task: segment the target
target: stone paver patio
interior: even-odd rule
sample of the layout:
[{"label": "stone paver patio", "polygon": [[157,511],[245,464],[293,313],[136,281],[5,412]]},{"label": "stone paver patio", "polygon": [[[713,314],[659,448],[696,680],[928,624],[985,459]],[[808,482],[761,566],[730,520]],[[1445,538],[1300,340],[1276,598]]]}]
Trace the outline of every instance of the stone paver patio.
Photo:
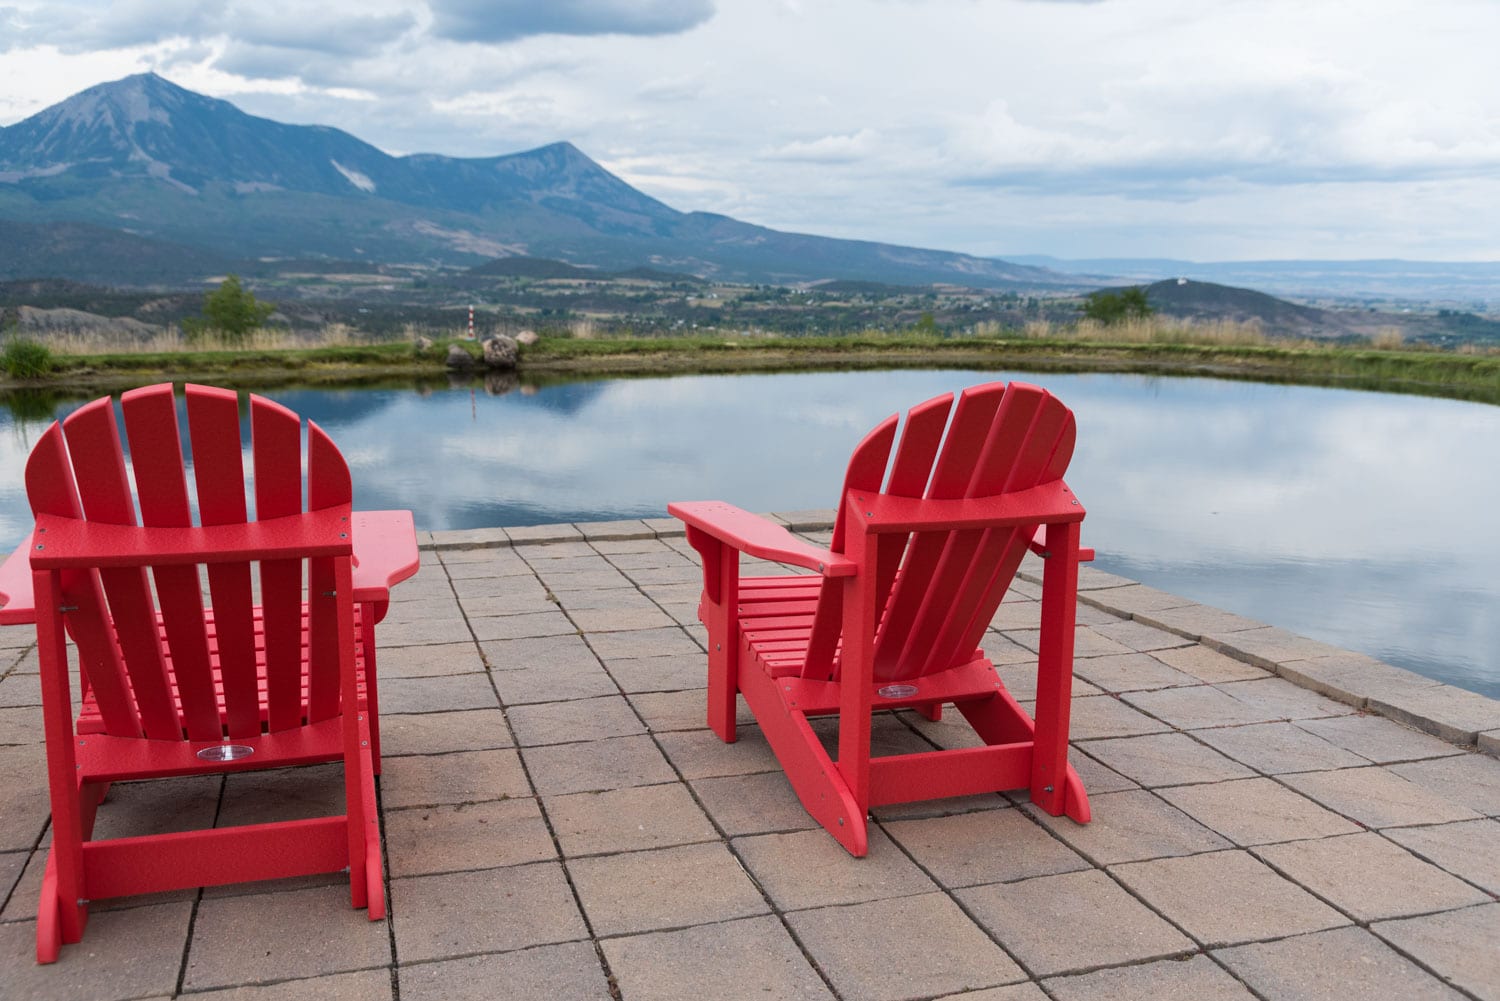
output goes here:
[{"label": "stone paver patio", "polygon": [[[752,722],[727,746],[704,729],[704,635],[695,618],[700,573],[675,520],[423,534],[423,565],[379,628],[384,770],[380,782],[391,916],[377,924],[352,909],[336,875],[96,903],[86,937],[49,968],[33,964],[35,900],[48,837],[36,654],[29,628],[0,631],[0,998],[430,999],[937,999],[1020,1001],[1120,998],[1500,998],[1500,717],[1500,703],[1087,567],[1081,577],[1072,756],[1091,794],[1095,820],[1085,827],[1036,812],[1022,796],[987,796],[878,809],[868,859],[850,859],[800,808]],[[101,835],[168,829],[175,823],[300,816],[342,794],[335,768],[115,787],[99,818]],[[1024,702],[1037,631],[1038,565],[1028,568],[984,643],[1014,693]],[[901,713],[877,718],[873,740],[889,753],[970,740],[966,727]],[[780,520],[822,542],[827,512],[792,512]]]}]

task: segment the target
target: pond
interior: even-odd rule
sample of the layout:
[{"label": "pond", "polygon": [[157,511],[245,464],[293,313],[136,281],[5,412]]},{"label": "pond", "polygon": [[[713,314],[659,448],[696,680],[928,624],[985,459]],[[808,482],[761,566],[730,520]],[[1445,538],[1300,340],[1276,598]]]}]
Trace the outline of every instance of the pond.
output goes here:
[{"label": "pond", "polygon": [[[1067,479],[1088,509],[1084,542],[1097,548],[1099,568],[1500,698],[1500,525],[1494,514],[1500,491],[1500,408],[1439,399],[1248,382],[1106,374],[1056,375],[903,370],[599,380],[487,395],[483,389],[278,391],[268,395],[326,427],[352,464],[359,508],[413,508],[419,527],[434,530],[662,516],[668,500],[720,498],[754,511],[833,507],[850,450],[866,431],[894,411],[964,385],[1012,377],[1045,385],[1076,411],[1079,443]],[[27,451],[46,422],[0,415],[0,540],[10,549],[30,526],[20,475]]]}]

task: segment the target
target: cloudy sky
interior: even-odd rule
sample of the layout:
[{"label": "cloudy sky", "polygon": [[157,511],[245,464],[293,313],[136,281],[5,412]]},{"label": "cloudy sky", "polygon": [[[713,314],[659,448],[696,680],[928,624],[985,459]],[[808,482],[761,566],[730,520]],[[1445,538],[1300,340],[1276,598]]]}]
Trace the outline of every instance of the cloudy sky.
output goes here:
[{"label": "cloudy sky", "polygon": [[0,125],[9,125],[90,85],[151,68],[180,84],[280,121],[337,125],[389,152],[489,156],[567,139],[636,186],[680,209],[716,211],[775,228],[996,255],[1040,253],[1071,257],[1500,259],[1500,71],[1495,70],[1500,4],[1491,0],[363,0],[0,0]]}]

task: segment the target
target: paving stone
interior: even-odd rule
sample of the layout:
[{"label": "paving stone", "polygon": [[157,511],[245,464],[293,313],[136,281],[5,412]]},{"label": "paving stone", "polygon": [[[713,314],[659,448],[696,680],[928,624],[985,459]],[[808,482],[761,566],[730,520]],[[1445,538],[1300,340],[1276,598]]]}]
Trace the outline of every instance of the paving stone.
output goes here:
[{"label": "paving stone", "polygon": [[540,795],[552,796],[570,793],[624,788],[673,781],[677,776],[649,736],[619,737],[579,743],[527,748],[522,751],[532,780]]},{"label": "paving stone", "polygon": [[767,771],[781,771],[781,767],[758,727],[740,727],[736,742],[726,744],[713,731],[686,731],[661,734],[655,739],[684,779],[693,780],[717,776],[748,774]]},{"label": "paving stone", "polygon": [[999,607],[990,621],[990,628],[997,631],[1020,630],[1036,630],[1040,628],[1041,606],[1039,601],[1029,600],[1019,601],[1005,600]]},{"label": "paving stone", "polygon": [[432,545],[439,550],[450,548],[457,550],[494,546],[506,544],[508,540],[504,528],[486,528],[437,531],[431,533]]},{"label": "paving stone", "polygon": [[718,836],[708,818],[681,784],[670,784],[548,797],[543,802],[562,850],[570,858],[608,852],[634,851],[711,840]]},{"label": "paving stone", "polygon": [[379,683],[379,701],[381,714],[423,713],[473,709],[494,709],[500,704],[489,678],[483,674],[458,674],[449,676],[410,678],[382,678]]},{"label": "paving stone", "polygon": [[630,607],[624,608],[575,608],[569,610],[568,615],[577,628],[591,635],[602,633],[677,626],[678,622],[666,613],[653,606],[647,609]]},{"label": "paving stone", "polygon": [[108,912],[92,912],[81,943],[63,946],[58,963],[44,966],[35,963],[36,931],[33,920],[0,924],[0,967],[6,972],[2,990],[6,998],[18,1001],[110,1001],[129,998],[174,996],[192,912],[191,900]]},{"label": "paving stone", "polygon": [[407,715],[383,713],[380,720],[381,752],[383,757],[419,754],[440,754],[455,751],[510,748],[513,744],[502,710],[489,709]]},{"label": "paving stone", "polygon": [[1435,686],[1440,682],[1359,654],[1339,653],[1334,655],[1280,663],[1277,668],[1278,674],[1302,687],[1357,708],[1363,708],[1371,694],[1390,700],[1396,693]]},{"label": "paving stone", "polygon": [[854,858],[821,827],[812,830],[738,838],[732,843],[735,851],[780,910],[787,911],[928,893],[938,887],[877,826],[869,829],[869,854],[863,858]]},{"label": "paving stone", "polygon": [[943,886],[951,888],[1016,880],[1089,868],[1089,863],[1055,838],[1028,816],[1016,809],[996,809],[937,817],[885,823],[885,831]]},{"label": "paving stone", "polygon": [[706,687],[707,667],[706,657],[700,650],[692,654],[642,658],[610,660],[606,668],[620,690],[629,693],[702,689]]},{"label": "paving stone", "polygon": [[1218,1001],[1251,1001],[1256,997],[1231,975],[1203,954],[1183,959],[1170,959],[1070,976],[1049,979],[1045,984],[1055,1001]]},{"label": "paving stone", "polygon": [[1370,695],[1369,707],[1385,716],[1458,744],[1475,744],[1478,733],[1500,728],[1500,701],[1448,685],[1441,685],[1430,688],[1406,690],[1387,696]]},{"label": "paving stone", "polygon": [[1364,1001],[1377,998],[1410,1001],[1458,1001],[1462,997],[1361,928],[1349,927],[1215,951],[1214,956],[1228,966],[1234,974],[1263,997],[1277,1001]]},{"label": "paving stone", "polygon": [[1229,847],[1229,842],[1153,794],[1142,790],[1103,794],[1091,797],[1092,820],[1082,826],[1069,819],[1051,817],[1029,803],[1021,807],[1073,848],[1098,865],[1111,865],[1122,862],[1185,855]]},{"label": "paving stone", "polygon": [[1265,846],[1255,853],[1281,872],[1363,923],[1383,919],[1461,907],[1490,900],[1488,894],[1473,888],[1377,834],[1370,832],[1317,840]]},{"label": "paving stone", "polygon": [[364,911],[351,908],[347,884],[289,891],[204,898],[197,907],[183,985],[190,990],[317,976],[390,965],[392,959],[389,932],[385,922],[371,922]]},{"label": "paving stone", "polygon": [[1267,778],[1252,778],[1236,781],[1164,789],[1161,795],[1196,820],[1239,845],[1244,846],[1357,833],[1361,828],[1304,797]]},{"label": "paving stone", "polygon": [[393,878],[488,868],[549,860],[557,857],[553,842],[536,801],[529,798],[386,811],[384,824],[389,870]]},{"label": "paving stone", "polygon": [[[1236,698],[1217,684],[1200,684],[1200,686],[1177,689],[1161,689],[1154,692],[1131,692],[1121,697],[1132,705],[1181,729],[1199,729],[1208,726],[1241,726],[1247,723],[1264,723],[1281,717],[1271,708]],[[1236,684],[1254,684],[1253,681],[1236,681]]]},{"label": "paving stone", "polygon": [[480,646],[491,668],[491,677],[504,706],[617,694],[619,690],[580,636],[557,636],[486,642]]},{"label": "paving stone", "polygon": [[1389,766],[1391,771],[1447,799],[1480,813],[1492,816],[1500,815],[1500,761],[1480,753],[1467,753],[1457,756]]},{"label": "paving stone", "polygon": [[1194,944],[1126,892],[1103,872],[1092,870],[1034,878],[1017,882],[957,890],[957,897],[977,918],[1034,976],[1046,976],[1119,963],[1135,962],[1192,951]]},{"label": "paving stone", "polygon": [[[1103,623],[1092,625],[1096,632],[1135,651],[1146,652],[1169,648],[1190,646],[1193,642],[1181,636],[1137,621],[1127,620],[1108,623]],[[1082,613],[1087,605],[1079,609]]]},{"label": "paving stone", "polygon": [[458,614],[448,618],[425,618],[404,622],[382,622],[377,628],[377,650],[405,646],[423,646],[472,640],[472,636],[467,621]]},{"label": "paving stone", "polygon": [[420,646],[398,647],[377,650],[377,671],[382,692],[389,679],[472,673],[481,673],[486,669],[478,647],[471,641]]},{"label": "paving stone", "polygon": [[0,853],[0,901],[5,901],[15,886],[26,866],[30,853],[23,851]]},{"label": "paving stone", "polygon": [[45,751],[42,743],[0,747],[0,851],[29,850],[35,845],[50,816],[47,788]]},{"label": "paving stone", "polygon": [[1268,672],[1264,669],[1227,656],[1203,646],[1195,644],[1190,646],[1154,651],[1152,656],[1170,666],[1210,684],[1241,680],[1250,680],[1268,677]]},{"label": "paving stone", "polygon": [[771,908],[725,845],[714,842],[575,860],[569,864],[570,873],[595,935],[602,937],[710,923],[768,913]]},{"label": "paving stone", "polygon": [[1025,980],[1025,974],[944,893],[931,893],[918,896],[881,900],[844,907],[799,911],[785,918],[843,999],[854,1001],[927,997],[931,994],[985,988]]},{"label": "paving stone", "polygon": [[591,943],[575,942],[430,963],[403,965],[399,972],[401,998],[405,1001],[495,1001],[498,985],[504,985],[504,997],[520,1001],[535,999],[566,999],[570,1001],[610,1001],[609,985]]},{"label": "paving stone", "polygon": [[19,707],[40,707],[42,703],[39,675],[21,675],[13,674],[0,679],[0,707],[10,708]]},{"label": "paving stone", "polygon": [[536,578],[528,566],[524,574],[497,576],[482,573],[482,568],[474,567],[470,572],[480,575],[471,577],[454,577],[449,588],[458,596],[461,606],[467,610],[471,604],[475,606],[493,600],[527,605],[546,600],[547,591]]},{"label": "paving stone", "polygon": [[[651,732],[666,732],[702,729],[706,727],[706,689],[700,688],[676,691],[629,694],[628,699]],[[737,704],[736,719],[740,725],[754,724],[753,716],[741,697]]]},{"label": "paving stone", "polygon": [[575,523],[575,527],[585,539],[591,542],[613,540],[634,540],[654,537],[654,533],[639,519],[587,522]]},{"label": "paving stone", "polygon": [[619,660],[680,655],[704,657],[703,650],[679,627],[670,627],[619,632],[591,634],[588,639],[591,647],[600,658],[608,663]]},{"label": "paving stone", "polygon": [[483,566],[488,573],[498,575],[529,573],[529,568],[506,539],[497,539],[497,545],[464,549],[448,548],[436,554],[441,565],[451,576],[456,568],[471,564]]},{"label": "paving stone", "polygon": [[1181,733],[1169,733],[1091,741],[1084,748],[1087,754],[1100,760],[1111,769],[1147,787],[1170,786],[1248,777],[1254,773]]},{"label": "paving stone", "polygon": [[947,995],[936,1001],[1048,1001],[1048,997],[1036,984],[1029,982],[1015,984],[976,991],[967,991],[956,994]]},{"label": "paving stone", "polygon": [[397,950],[403,963],[460,956],[471,953],[504,951],[585,938],[586,928],[559,863],[544,863],[392,880],[390,884]]},{"label": "paving stone", "polygon": [[[581,541],[585,535],[573,526],[566,524],[556,524],[530,527],[506,528],[504,533],[513,545],[524,546],[529,550],[536,549],[553,548],[554,544]],[[526,558],[534,558],[535,554],[528,552]]]},{"label": "paving stone", "polygon": [[707,997],[720,1001],[797,1001],[834,998],[778,919],[769,916],[605,940],[601,946],[623,996],[633,1001],[701,1001]]},{"label": "paving stone", "polygon": [[1349,715],[1355,711],[1352,707],[1295,685],[1283,678],[1269,677],[1260,679],[1220,684],[1219,689],[1234,698],[1269,714],[1271,719],[1302,719]]},{"label": "paving stone", "polygon": [[673,538],[681,539],[685,533],[685,526],[678,519],[667,517],[669,518],[654,518],[642,519],[643,523],[655,533],[657,537],[662,539]]},{"label": "paving stone", "polygon": [[[1153,719],[1117,698],[1109,695],[1075,697],[1072,701],[1070,717],[1070,737],[1075,741],[1163,732],[1172,729],[1169,725]],[[1027,712],[1034,712],[1033,708],[1027,705]]]},{"label": "paving stone", "polygon": [[216,991],[211,994],[212,1001],[378,1001],[393,998],[391,970],[380,968],[287,981],[271,984],[239,987]]},{"label": "paving stone", "polygon": [[1385,835],[1419,856],[1460,877],[1482,887],[1493,894],[1500,895],[1500,821],[1486,819],[1423,827],[1413,827],[1387,830]]},{"label": "paving stone", "polygon": [[1110,692],[1124,692],[1201,684],[1199,680],[1191,675],[1168,666],[1157,659],[1145,653],[1131,653],[1108,656],[1076,659],[1074,665],[1075,676],[1085,679],[1095,686]]},{"label": "paving stone", "polygon": [[576,634],[579,630],[564,614],[555,609],[549,611],[524,613],[487,617],[470,617],[469,624],[475,638],[480,642],[489,641]]},{"label": "paving stone", "polygon": [[[1199,604],[1132,612],[1132,617],[1137,621],[1196,640],[1203,640],[1206,634],[1213,634],[1224,637],[1236,631],[1264,628],[1264,624],[1230,612]],[[1217,645],[1205,642],[1211,649],[1224,651],[1224,642],[1222,638]]]},{"label": "paving stone", "polygon": [[1200,641],[1205,645],[1274,671],[1279,664],[1289,661],[1299,661],[1345,653],[1338,648],[1273,626],[1261,626],[1247,629],[1231,627],[1224,630],[1206,630]]},{"label": "paving stone", "polygon": [[382,803],[385,809],[474,802],[530,796],[531,791],[516,751],[511,748],[435,755],[420,755],[385,758],[380,782]]},{"label": "paving stone", "polygon": [[1489,903],[1481,906],[1424,916],[1381,922],[1370,927],[1373,932],[1436,972],[1448,982],[1488,1001],[1500,998],[1500,950],[1494,947],[1500,940],[1500,904]]},{"label": "paving stone", "polygon": [[463,611],[458,604],[457,599],[451,592],[445,596],[427,597],[391,603],[388,608],[388,614],[378,626],[378,630],[389,624],[406,624],[434,618],[439,619],[451,619],[463,616]]},{"label": "paving stone", "polygon": [[1348,923],[1347,919],[1245,851],[1235,850],[1112,866],[1111,872],[1135,893],[1202,944],[1212,947],[1320,930]]},{"label": "paving stone", "polygon": [[634,593],[633,583],[630,578],[616,569],[601,557],[596,557],[593,561],[596,569],[568,571],[547,568],[544,563],[537,572],[549,590],[558,596],[560,601],[565,601],[568,594],[581,591],[591,592],[620,589]]},{"label": "paving stone", "polygon": [[1477,739],[1477,745],[1481,751],[1500,758],[1500,729],[1479,733]]},{"label": "paving stone", "polygon": [[[140,803],[149,813],[159,810],[162,817],[170,817],[185,808],[192,811],[179,826],[166,821],[159,826],[181,830],[211,826],[227,827],[264,822],[307,819],[344,813],[344,771],[340,763],[310,766],[202,777],[183,805],[154,799],[146,791],[158,786],[156,782],[126,784],[120,791],[123,798],[127,790],[141,795]],[[101,823],[96,828],[96,837],[117,836]],[[218,803],[220,782],[223,786],[222,805]]]},{"label": "paving stone", "polygon": [[522,747],[575,742],[645,733],[645,728],[625,698],[619,695],[573,701],[514,706],[507,712],[517,743]]},{"label": "paving stone", "polygon": [[1446,756],[1462,753],[1460,749],[1441,739],[1412,729],[1379,716],[1360,714],[1327,719],[1296,721],[1295,725],[1364,758],[1379,764]]},{"label": "paving stone", "polygon": [[1080,591],[1086,591],[1087,595],[1080,595],[1080,601],[1125,615],[1171,608],[1193,606],[1193,601],[1148,586],[1135,583],[1121,577],[1115,577],[1090,568],[1080,567]]},{"label": "paving stone", "polygon": [[1376,828],[1423,825],[1438,822],[1475,819],[1476,814],[1384,768],[1364,767],[1332,771],[1301,773],[1284,776],[1283,781],[1321,804],[1366,826]]},{"label": "paving stone", "polygon": [[1354,767],[1364,764],[1366,760],[1289,722],[1271,722],[1239,726],[1202,729],[1193,732],[1194,737],[1212,746],[1221,753],[1258,771],[1272,774]]},{"label": "paving stone", "polygon": [[805,810],[782,772],[777,771],[699,779],[692,781],[691,786],[709,815],[729,837],[760,833],[792,831],[818,827],[817,823]]},{"label": "paving stone", "polygon": [[[653,588],[664,585],[679,585],[701,587],[702,576],[699,568],[691,563],[675,566],[631,569],[625,572],[626,579],[649,593]],[[752,561],[746,561],[742,566],[743,576],[779,576],[780,567],[755,567]]]},{"label": "paving stone", "polygon": [[[1124,654],[1132,652],[1130,648],[1095,631],[1092,627],[1081,625],[1076,627],[1074,655],[1077,658]],[[1040,639],[1040,630],[1034,629],[1025,630],[1007,630],[1002,634],[1014,642],[1034,652],[1038,651]]]},{"label": "paving stone", "polygon": [[1091,796],[1098,794],[1139,788],[1138,784],[1074,748],[1069,756],[1071,764],[1079,775],[1087,792]]},{"label": "paving stone", "polygon": [[[603,589],[561,591],[556,596],[558,605],[571,616],[578,612],[587,611],[631,613],[646,615],[659,610],[657,603],[647,596],[632,588],[609,588]],[[646,622],[634,628],[650,627],[652,623]]]}]

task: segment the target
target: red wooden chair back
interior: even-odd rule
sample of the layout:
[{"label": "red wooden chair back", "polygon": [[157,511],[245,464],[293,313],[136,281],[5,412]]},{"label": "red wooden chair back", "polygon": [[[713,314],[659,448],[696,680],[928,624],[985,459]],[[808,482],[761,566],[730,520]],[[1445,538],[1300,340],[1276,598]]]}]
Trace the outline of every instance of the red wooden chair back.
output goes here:
[{"label": "red wooden chair back", "polygon": [[[304,614],[304,593],[327,593],[335,587],[332,557],[302,560],[268,560],[255,562],[217,563],[205,567],[211,608],[204,610],[202,566],[115,568],[69,571],[62,575],[67,627],[77,646],[100,730],[113,736],[198,741],[255,736],[332,718],[339,713],[339,628],[331,602],[314,602]],[[170,384],[127,392],[120,401],[131,461],[128,471],[114,409],[108,397],[86,405],[47,431],[34,450],[25,471],[32,511],[109,524],[190,527],[191,505],[176,404]],[[197,507],[202,527],[249,522],[238,397],[232,391],[189,385],[186,406]],[[303,451],[300,418],[271,400],[250,396],[254,517],[265,520],[303,512]],[[309,421],[306,452],[306,511],[351,504],[348,466],[325,432]],[[262,618],[263,645],[257,644],[256,615]]]},{"label": "red wooden chair back", "polygon": [[[1076,432],[1073,413],[1043,388],[1015,382],[989,384],[964,391],[955,405],[949,393],[910,409],[892,460],[898,422],[894,415],[878,426],[856,447],[848,467],[830,549],[842,554],[848,529],[843,499],[852,493],[879,493],[906,498],[953,499],[990,497],[1062,479],[1072,454]],[[879,537],[876,608],[883,608],[874,649],[874,678],[879,681],[901,681],[948,669],[971,658],[1019,566],[1036,526],[1000,529],[928,531]],[[826,588],[816,612],[803,676],[819,681],[837,677],[841,609],[837,596]]]}]

